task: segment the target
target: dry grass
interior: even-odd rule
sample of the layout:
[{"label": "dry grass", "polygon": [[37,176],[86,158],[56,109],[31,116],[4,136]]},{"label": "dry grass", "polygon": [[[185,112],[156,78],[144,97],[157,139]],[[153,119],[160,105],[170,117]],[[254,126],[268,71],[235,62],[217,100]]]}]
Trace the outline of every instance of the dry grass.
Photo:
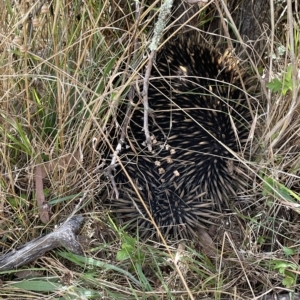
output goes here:
[{"label": "dry grass", "polygon": [[[125,1],[53,1],[50,6],[38,1],[0,1],[2,9],[0,13],[0,63],[0,158],[0,255],[54,229],[57,224],[71,214],[79,213],[85,216],[86,222],[80,236],[87,257],[78,257],[70,253],[55,251],[47,254],[18,272],[1,272],[1,297],[11,299],[185,299],[192,295],[196,299],[259,299],[264,293],[297,292],[299,288],[299,245],[300,157],[299,46],[300,20],[293,22],[286,9],[274,22],[272,28],[264,33],[266,44],[261,70],[250,58],[241,63],[256,73],[256,90],[262,90],[253,96],[258,105],[253,114],[252,138],[248,141],[252,151],[252,162],[243,162],[249,173],[249,186],[239,194],[240,200],[232,213],[224,217],[219,227],[210,230],[220,256],[215,260],[203,255],[196,242],[163,245],[155,241],[144,242],[130,236],[112,220],[96,195],[109,188],[106,178],[100,176],[101,163],[109,143],[107,137],[111,127],[110,116],[116,114],[117,104],[125,98],[130,85],[136,85],[136,72],[143,72],[147,45],[159,3],[145,8],[136,23],[133,5]],[[42,185],[37,186],[35,173],[39,167],[43,175]],[[49,205],[49,214],[39,207],[38,201],[44,201]],[[120,71],[124,64],[128,74]],[[282,81],[286,90],[282,90]]]}]

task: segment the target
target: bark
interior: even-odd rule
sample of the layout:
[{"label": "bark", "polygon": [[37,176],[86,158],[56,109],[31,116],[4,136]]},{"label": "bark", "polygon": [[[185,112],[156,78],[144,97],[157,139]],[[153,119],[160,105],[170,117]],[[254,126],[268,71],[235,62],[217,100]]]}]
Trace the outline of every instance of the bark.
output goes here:
[{"label": "bark", "polygon": [[270,28],[270,5],[269,1],[263,0],[244,0],[236,6],[231,7],[232,12],[233,11],[232,15],[235,23],[244,42],[252,45],[257,52],[260,53],[263,51],[265,43],[265,37],[262,37],[262,33],[264,32],[266,28]]}]

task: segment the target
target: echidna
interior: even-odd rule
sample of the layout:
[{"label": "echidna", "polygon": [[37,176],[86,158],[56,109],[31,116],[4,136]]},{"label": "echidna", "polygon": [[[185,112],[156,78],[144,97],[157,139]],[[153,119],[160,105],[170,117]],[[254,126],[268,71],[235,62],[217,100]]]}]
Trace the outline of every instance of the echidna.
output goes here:
[{"label": "echidna", "polygon": [[[178,238],[184,238],[192,235],[196,228],[212,222],[213,218],[227,205],[227,200],[234,195],[239,180],[233,177],[233,169],[238,163],[237,155],[247,152],[245,148],[249,132],[250,112],[244,91],[240,87],[240,74],[235,60],[225,55],[221,55],[215,50],[198,42],[197,38],[190,36],[169,41],[157,55],[156,64],[153,69],[148,93],[150,110],[149,117],[149,126],[154,150],[150,153],[147,149],[143,127],[143,105],[140,100],[134,108],[127,134],[129,150],[124,151],[121,157],[123,164],[161,231],[166,235]],[[150,234],[153,227],[141,201],[121,168],[115,173],[115,180],[120,194],[118,199],[111,200],[112,210],[131,228],[139,229],[140,235]]]}]

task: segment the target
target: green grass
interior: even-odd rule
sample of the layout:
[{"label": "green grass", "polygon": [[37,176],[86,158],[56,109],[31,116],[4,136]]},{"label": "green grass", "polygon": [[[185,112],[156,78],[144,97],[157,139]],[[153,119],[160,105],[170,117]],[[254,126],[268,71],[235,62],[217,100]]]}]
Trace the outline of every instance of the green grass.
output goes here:
[{"label": "green grass", "polygon": [[[249,185],[240,194],[240,201],[229,216],[224,216],[219,225],[212,228],[211,236],[219,255],[215,260],[195,241],[168,242],[163,243],[153,240],[143,241],[133,232],[127,233],[103,206],[97,195],[109,188],[108,180],[100,174],[99,167],[104,157],[104,147],[108,147],[107,134],[111,127],[111,117],[117,112],[117,104],[124,100],[131,85],[136,86],[135,72],[142,72],[148,54],[146,46],[152,35],[153,21],[160,3],[144,8],[139,23],[135,21],[134,7],[129,2],[99,1],[53,1],[52,7],[45,6],[39,11],[39,2],[17,2],[12,6],[11,1],[1,1],[0,19],[5,21],[0,24],[0,221],[0,255],[53,230],[58,223],[66,219],[75,209],[86,218],[80,235],[84,249],[83,257],[59,249],[48,253],[34,262],[19,269],[0,273],[2,299],[188,299],[192,294],[195,299],[252,299],[270,291],[283,292],[299,290],[299,257],[300,145],[299,62],[299,40],[300,24],[284,15],[265,36],[274,36],[274,45],[268,38],[262,66],[250,65],[249,60],[241,63],[255,74],[266,75],[256,79],[259,92],[253,96],[257,109],[253,114],[254,120],[249,143],[253,160],[242,162],[249,173]],[[44,172],[42,189],[50,211],[49,222],[43,223],[39,215],[36,198],[35,172],[38,165]],[[200,27],[210,23],[210,16],[199,21]],[[143,44],[133,53],[135,40]],[[29,13],[33,15],[31,23],[26,20]],[[284,27],[292,28],[287,37]],[[205,9],[200,18],[205,18]],[[77,208],[79,198],[83,200]]]}]

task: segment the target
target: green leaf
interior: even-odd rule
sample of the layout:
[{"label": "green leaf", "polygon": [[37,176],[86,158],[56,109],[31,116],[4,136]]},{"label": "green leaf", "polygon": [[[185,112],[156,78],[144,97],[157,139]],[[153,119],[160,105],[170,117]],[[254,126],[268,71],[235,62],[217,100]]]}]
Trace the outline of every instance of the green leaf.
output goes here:
[{"label": "green leaf", "polygon": [[267,84],[267,86],[272,92],[277,92],[281,91],[282,87],[282,82],[277,78],[274,79],[270,82]]},{"label": "green leaf", "polygon": [[123,242],[121,248],[122,249],[117,252],[117,260],[122,261],[128,259],[133,256],[136,249],[135,245],[136,243],[136,239],[132,237],[125,233],[123,233],[121,237]]},{"label": "green leaf", "polygon": [[89,265],[107,270],[107,271],[112,270],[120,273],[124,275],[134,282],[136,284],[141,287],[141,284],[132,274],[127,271],[113,265],[91,258],[78,255],[68,252],[59,252],[59,255],[75,263],[84,267],[87,265]]},{"label": "green leaf", "polygon": [[118,261],[122,261],[126,260],[130,258],[130,253],[129,255],[128,251],[124,250],[119,250],[117,253],[116,258]]},{"label": "green leaf", "polygon": [[297,200],[300,201],[300,196],[295,193],[282,184],[270,177],[266,176],[264,176],[263,193],[264,196],[272,195],[273,196],[280,196],[286,201],[294,203],[296,199]]},{"label": "green leaf", "polygon": [[277,260],[279,261],[273,261],[275,262],[274,269],[278,269],[281,274],[284,274],[285,270],[289,268],[290,269],[296,270],[297,268],[298,267],[294,264],[289,262],[283,261]]},{"label": "green leaf", "polygon": [[125,233],[124,232],[122,239],[123,239],[123,243],[127,243],[126,244],[131,246],[134,247],[136,242],[136,239],[132,237]]},{"label": "green leaf", "polygon": [[11,283],[11,286],[19,288],[24,290],[40,292],[52,292],[56,290],[60,289],[64,286],[57,282],[52,282],[48,280],[24,280],[19,282],[13,283]]},{"label": "green leaf", "polygon": [[23,194],[21,194],[20,197],[8,197],[7,199],[11,206],[11,207],[16,208],[26,207],[27,203],[27,195]]},{"label": "green leaf", "polygon": [[147,291],[151,291],[153,290],[150,283],[149,282],[146,276],[144,275],[141,265],[137,263],[136,265],[135,263],[135,268],[140,279],[140,280],[143,284],[143,285]]},{"label": "green leaf", "polygon": [[281,80],[277,78],[274,79],[266,85],[272,91],[278,93],[276,92],[280,92],[282,95],[286,95],[286,94],[290,89],[292,92],[293,87],[292,76],[292,67],[293,66],[289,65],[284,75],[283,75]]},{"label": "green leaf", "polygon": [[84,194],[82,193],[78,193],[80,194],[76,194],[60,198],[50,200],[50,201],[48,202],[50,206],[51,205],[57,204],[68,200],[74,200],[74,199],[82,196]]},{"label": "green leaf", "polygon": [[295,250],[287,247],[283,247],[283,250],[286,256],[290,256],[295,254]]},{"label": "green leaf", "polygon": [[257,239],[258,244],[260,244],[260,245],[265,243],[265,238],[262,236],[258,237],[258,241]]},{"label": "green leaf", "polygon": [[295,279],[291,277],[287,276],[282,280],[282,283],[284,286],[288,288],[293,286],[295,283]]}]

